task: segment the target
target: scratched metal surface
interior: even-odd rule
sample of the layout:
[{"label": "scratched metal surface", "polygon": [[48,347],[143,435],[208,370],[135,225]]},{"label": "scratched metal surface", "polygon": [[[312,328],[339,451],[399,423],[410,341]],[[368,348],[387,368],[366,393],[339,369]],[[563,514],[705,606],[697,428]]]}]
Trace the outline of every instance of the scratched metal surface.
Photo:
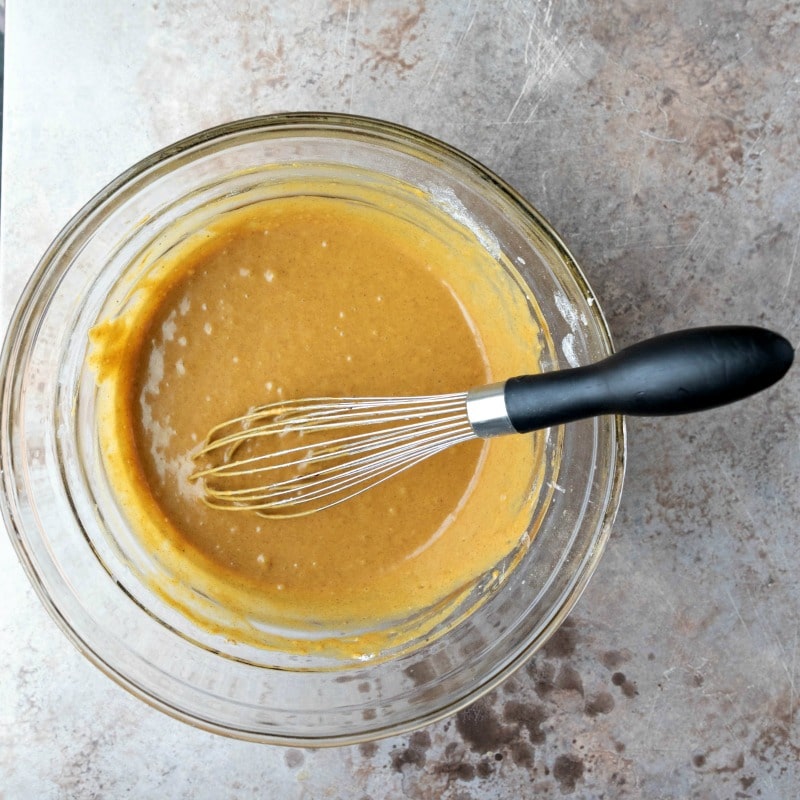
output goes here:
[{"label": "scratched metal surface", "polygon": [[[100,187],[140,156],[198,129],[242,116],[281,110],[326,109],[370,114],[402,122],[443,138],[482,160],[526,195],[565,236],[599,294],[619,345],[671,327],[712,322],[764,323],[800,340],[799,7],[794,3],[701,0],[521,2],[210,2],[95,3],[76,13],[74,2],[52,0],[45,5],[10,2],[7,17],[6,101],[2,207],[2,324],[33,265],[62,224]],[[780,387],[734,408],[681,420],[630,421],[629,468],[622,507],[606,556],[573,616],[542,653],[492,695],[454,718],[417,733],[368,745],[324,751],[270,748],[218,738],[177,723],[134,700],[84,661],[57,631],[28,586],[5,536],[0,541],[0,776],[0,795],[7,798],[120,797],[450,798],[584,797],[657,798],[789,798],[797,795],[799,743],[797,676],[800,601],[797,529],[800,518],[799,368]]]}]

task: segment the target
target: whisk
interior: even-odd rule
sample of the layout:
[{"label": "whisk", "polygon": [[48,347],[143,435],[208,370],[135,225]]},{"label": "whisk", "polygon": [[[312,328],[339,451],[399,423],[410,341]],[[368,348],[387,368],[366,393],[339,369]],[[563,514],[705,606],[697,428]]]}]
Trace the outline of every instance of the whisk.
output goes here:
[{"label": "whisk", "polygon": [[202,481],[203,499],[210,507],[254,512],[265,517],[282,518],[310,514],[346,501],[448,448],[473,439],[528,432],[605,414],[661,416],[695,412],[736,401],[762,390],[779,380],[793,363],[794,349],[784,337],[759,327],[726,326],[683,330],[643,341],[592,365],[520,377],[463,392],[432,396],[299,399],[263,405],[213,428],[193,458],[198,466],[191,479]]}]

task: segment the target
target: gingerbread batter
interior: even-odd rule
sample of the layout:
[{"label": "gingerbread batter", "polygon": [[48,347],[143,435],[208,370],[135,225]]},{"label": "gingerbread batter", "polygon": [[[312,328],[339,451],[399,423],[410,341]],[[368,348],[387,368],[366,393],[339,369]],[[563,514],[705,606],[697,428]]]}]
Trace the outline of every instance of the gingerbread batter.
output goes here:
[{"label": "gingerbread batter", "polygon": [[254,204],[225,214],[158,262],[130,310],[93,330],[93,360],[101,386],[101,437],[107,441],[107,472],[133,526],[181,575],[234,614],[265,621],[277,629],[357,632],[386,630],[463,589],[512,551],[524,533],[539,459],[529,437],[463,444],[340,506],[299,519],[267,520],[250,513],[208,509],[200,498],[201,487],[190,481],[192,454],[211,427],[258,404],[294,397],[433,394],[462,390],[537,367],[537,330],[522,290],[469,232],[447,220],[420,226],[410,213],[383,210],[378,203],[337,199],[307,190],[304,194]]}]

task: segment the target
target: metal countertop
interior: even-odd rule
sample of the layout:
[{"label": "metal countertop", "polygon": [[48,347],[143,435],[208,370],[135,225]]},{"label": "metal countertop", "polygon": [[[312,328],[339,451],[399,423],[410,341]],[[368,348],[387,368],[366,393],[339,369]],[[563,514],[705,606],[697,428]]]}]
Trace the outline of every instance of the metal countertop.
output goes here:
[{"label": "metal countertop", "polygon": [[[2,329],[24,283],[50,241],[86,200],[131,163],[190,132],[239,117],[285,110],[338,110],[387,118],[438,136],[481,160],[525,195],[566,239],[600,298],[618,346],[675,327],[716,323],[762,323],[800,341],[800,6],[759,0],[646,2],[409,2],[300,0],[293,3],[142,2],[82,4],[55,0],[44,4],[11,2],[7,10],[2,205]],[[169,797],[174,798],[500,798],[535,797],[638,798],[789,798],[798,794],[800,623],[800,370],[796,367],[782,385],[734,407],[687,418],[629,421],[628,470],[621,509],[603,561],[567,624],[530,663],[495,692],[457,716],[411,735],[337,750],[282,749],[218,738],[165,717],[124,692],[85,661],[55,627],[30,588],[6,536],[0,537],[0,675],[0,794],[7,798]]]}]

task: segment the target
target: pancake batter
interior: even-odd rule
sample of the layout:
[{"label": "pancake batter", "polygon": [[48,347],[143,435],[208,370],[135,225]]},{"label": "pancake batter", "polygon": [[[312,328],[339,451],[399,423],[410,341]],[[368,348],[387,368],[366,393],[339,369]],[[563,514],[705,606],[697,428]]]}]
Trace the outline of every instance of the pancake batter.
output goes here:
[{"label": "pancake batter", "polygon": [[[211,427],[258,404],[304,396],[415,395],[451,392],[536,368],[536,330],[520,293],[473,237],[446,222],[432,232],[373,205],[306,193],[229,211],[156,264],[130,311],[95,328],[93,361],[101,386],[101,428],[109,477],[134,528],[176,573],[234,614],[264,622],[277,629],[358,632],[388,630],[461,591],[515,548],[525,528],[538,461],[527,438],[468,443],[447,451],[343,505],[300,519],[266,520],[250,513],[208,509],[201,501],[200,486],[189,481],[192,454]],[[492,274],[476,280],[475,273],[488,267]]]}]

